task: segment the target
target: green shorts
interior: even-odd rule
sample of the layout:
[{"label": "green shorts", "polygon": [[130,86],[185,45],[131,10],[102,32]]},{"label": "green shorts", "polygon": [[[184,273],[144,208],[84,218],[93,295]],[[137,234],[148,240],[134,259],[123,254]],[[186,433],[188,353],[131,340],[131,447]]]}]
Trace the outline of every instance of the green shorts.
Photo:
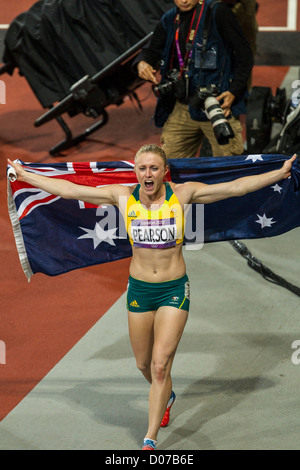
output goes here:
[{"label": "green shorts", "polygon": [[152,283],[138,280],[130,276],[129,279],[127,291],[127,309],[131,312],[139,312],[156,311],[159,307],[166,306],[170,306],[187,311],[189,311],[190,297],[190,288],[187,274],[181,278],[160,283]]}]

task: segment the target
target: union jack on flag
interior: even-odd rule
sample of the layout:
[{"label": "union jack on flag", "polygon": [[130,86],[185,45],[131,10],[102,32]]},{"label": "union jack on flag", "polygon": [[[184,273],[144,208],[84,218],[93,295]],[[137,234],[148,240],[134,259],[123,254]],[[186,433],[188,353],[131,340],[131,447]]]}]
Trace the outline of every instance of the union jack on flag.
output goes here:
[{"label": "union jack on flag", "polygon": [[[83,163],[61,163],[50,166],[43,164],[26,164],[19,162],[26,168],[34,173],[53,178],[58,178],[67,180],[76,183],[98,187],[113,183],[126,184],[136,184],[136,179],[133,170],[133,163],[127,162],[117,162],[118,167],[110,162],[106,163],[104,168],[100,168],[97,162]],[[42,205],[50,204],[61,197],[52,195],[38,188],[35,188],[25,183],[16,182],[14,185],[14,197],[15,201],[23,201],[18,204],[17,214],[20,220],[36,208]],[[80,207],[94,207],[79,201]]]},{"label": "union jack on flag", "polygon": [[[121,259],[131,256],[131,246],[128,239],[122,217],[117,208],[110,206],[98,207],[75,200],[66,200],[19,181],[8,181],[8,208],[21,264],[27,278],[38,272],[53,276],[76,269]],[[286,232],[300,225],[300,164],[296,161],[293,165],[291,178],[239,198],[233,198],[205,205],[204,213],[203,242],[210,242],[239,239],[261,238],[275,236]],[[241,156],[181,159],[169,160],[170,171],[166,179],[178,183],[189,181],[200,181],[207,184],[213,184],[231,180],[244,176],[262,173],[279,168],[288,157],[280,155],[245,155]],[[62,178],[74,183],[98,187],[115,183],[126,185],[133,185],[137,183],[133,162],[127,161],[109,162],[60,163],[48,164],[20,162],[27,170],[53,178]],[[195,211],[189,213],[191,227],[195,222],[194,217]]]}]

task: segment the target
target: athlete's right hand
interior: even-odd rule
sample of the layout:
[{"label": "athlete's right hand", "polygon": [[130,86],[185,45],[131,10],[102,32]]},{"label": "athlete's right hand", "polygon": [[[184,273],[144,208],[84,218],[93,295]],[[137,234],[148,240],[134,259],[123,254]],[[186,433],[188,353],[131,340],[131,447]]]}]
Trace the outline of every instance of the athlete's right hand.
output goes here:
[{"label": "athlete's right hand", "polygon": [[139,77],[145,80],[147,80],[153,82],[154,84],[158,84],[158,81],[155,75],[157,72],[151,65],[144,61],[140,61],[137,65],[137,69]]},{"label": "athlete's right hand", "polygon": [[19,181],[23,181],[26,174],[27,173],[22,166],[18,163],[14,162],[9,159],[7,159],[9,165],[13,168],[14,168],[15,172],[16,172],[17,178]]}]

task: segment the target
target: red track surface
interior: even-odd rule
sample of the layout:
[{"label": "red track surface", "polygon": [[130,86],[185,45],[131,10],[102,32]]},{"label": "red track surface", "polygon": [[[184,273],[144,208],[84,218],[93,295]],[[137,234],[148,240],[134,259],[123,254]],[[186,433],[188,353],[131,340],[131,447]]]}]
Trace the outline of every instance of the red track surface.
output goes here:
[{"label": "red track surface", "polygon": [[[67,152],[67,156],[54,159],[48,155],[48,149],[62,138],[62,132],[56,123],[52,122],[38,129],[33,128],[33,121],[44,113],[24,78],[15,73],[13,77],[2,76],[6,86],[7,96],[5,105],[0,105],[0,163],[1,167],[0,180],[0,262],[1,298],[0,339],[6,343],[6,365],[0,365],[0,421],[7,415],[101,317],[121,295],[126,290],[129,260],[125,260],[76,271],[53,278],[36,274],[29,285],[20,267],[6,205],[6,159],[20,157],[26,161],[52,162],[56,161],[80,161],[132,159],[136,150],[145,142],[159,142],[159,132],[150,121],[154,106],[154,99],[146,85],[139,92],[140,97],[145,99],[143,112],[139,114],[128,101],[118,108],[113,107],[109,110],[110,118],[109,123],[89,140],[78,147]],[[286,24],[286,14],[282,11],[285,0],[262,0],[258,18],[262,26]],[[253,85],[269,85],[275,91],[288,71],[288,67],[254,67]],[[0,7],[2,25],[9,22],[32,5],[33,1],[10,0]],[[86,121],[83,117],[70,122],[72,127],[81,130]]]},{"label": "red track surface", "polygon": [[[258,23],[260,27],[286,27],[287,23],[287,12],[288,0],[258,0],[259,6],[257,17]],[[300,24],[300,20],[299,1],[297,0],[298,5],[297,18],[297,30],[299,30]]]}]

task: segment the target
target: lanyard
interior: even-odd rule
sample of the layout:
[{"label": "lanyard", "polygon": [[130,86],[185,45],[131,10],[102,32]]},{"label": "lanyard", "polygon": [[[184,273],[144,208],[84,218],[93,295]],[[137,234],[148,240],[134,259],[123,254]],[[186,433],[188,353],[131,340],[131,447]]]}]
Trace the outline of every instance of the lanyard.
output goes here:
[{"label": "lanyard", "polygon": [[[188,60],[192,54],[192,46],[195,38],[195,34],[198,28],[202,15],[204,7],[205,1],[203,0],[199,0],[197,7],[194,12],[191,22],[189,33],[187,37],[185,58],[183,59],[180,49],[179,42],[179,13],[176,17],[175,22],[178,26],[175,33],[175,42],[177,53],[180,69],[180,78],[182,75],[183,71],[187,64]],[[198,16],[197,14],[198,11]]]}]

